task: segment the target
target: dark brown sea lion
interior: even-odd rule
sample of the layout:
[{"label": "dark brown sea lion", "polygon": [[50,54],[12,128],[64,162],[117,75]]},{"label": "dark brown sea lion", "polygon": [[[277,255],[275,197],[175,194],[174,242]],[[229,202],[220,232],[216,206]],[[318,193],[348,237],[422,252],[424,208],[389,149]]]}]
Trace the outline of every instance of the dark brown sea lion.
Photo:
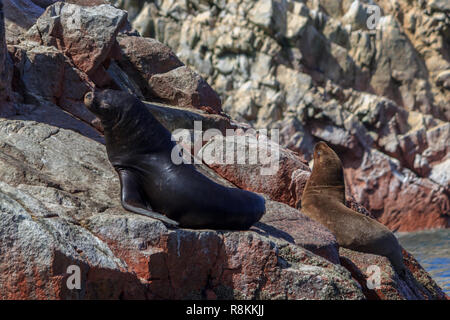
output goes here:
[{"label": "dark brown sea lion", "polygon": [[100,118],[103,127],[108,157],[119,176],[121,185],[121,201],[124,208],[130,211],[158,219],[169,225],[190,228],[199,228],[241,230],[249,229],[265,212],[265,199],[254,193],[239,189],[225,187],[214,182],[197,171],[193,165],[183,163],[176,165],[172,160],[171,156],[176,144],[171,138],[171,133],[153,116],[145,105],[136,97],[125,92],[112,90],[90,92],[85,95],[85,103],[88,109]]},{"label": "dark brown sea lion", "polygon": [[403,274],[405,268],[402,257],[401,248],[394,234],[386,227],[377,221],[355,211],[345,206],[345,186],[342,163],[336,153],[324,142],[320,142],[315,145],[314,152],[314,163],[312,173],[307,182],[301,198],[302,211],[311,218],[323,224],[335,235],[340,246],[362,252],[385,256],[389,259],[397,272]]}]

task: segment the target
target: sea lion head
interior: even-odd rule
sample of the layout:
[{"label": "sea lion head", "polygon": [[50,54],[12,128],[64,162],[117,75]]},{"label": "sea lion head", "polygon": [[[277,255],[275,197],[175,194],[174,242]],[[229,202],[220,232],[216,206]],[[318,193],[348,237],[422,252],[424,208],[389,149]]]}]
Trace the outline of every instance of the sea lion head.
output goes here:
[{"label": "sea lion head", "polygon": [[344,184],[343,169],[342,164],[338,156],[325,142],[321,141],[316,144],[314,148],[314,160],[313,171],[311,175],[311,185],[316,186],[339,186]]},{"label": "sea lion head", "polygon": [[100,119],[102,123],[109,122],[120,119],[120,115],[124,112],[126,106],[130,105],[130,100],[134,97],[128,93],[122,91],[112,90],[107,89],[101,91],[97,90],[86,93],[84,97],[84,102],[87,108]]}]

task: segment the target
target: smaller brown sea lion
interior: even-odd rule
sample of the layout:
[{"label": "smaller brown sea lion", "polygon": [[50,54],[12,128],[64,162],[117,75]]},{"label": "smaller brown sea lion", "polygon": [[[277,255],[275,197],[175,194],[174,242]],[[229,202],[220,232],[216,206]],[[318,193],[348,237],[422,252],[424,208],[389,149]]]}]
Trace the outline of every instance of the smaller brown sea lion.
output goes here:
[{"label": "smaller brown sea lion", "polygon": [[385,256],[389,259],[397,272],[403,275],[405,268],[400,246],[396,237],[389,229],[382,224],[345,206],[345,184],[342,164],[336,153],[324,142],[318,142],[314,148],[314,167],[303,192],[301,201],[302,205],[302,211],[311,218],[323,224],[336,236],[338,244],[343,247],[357,251]]}]

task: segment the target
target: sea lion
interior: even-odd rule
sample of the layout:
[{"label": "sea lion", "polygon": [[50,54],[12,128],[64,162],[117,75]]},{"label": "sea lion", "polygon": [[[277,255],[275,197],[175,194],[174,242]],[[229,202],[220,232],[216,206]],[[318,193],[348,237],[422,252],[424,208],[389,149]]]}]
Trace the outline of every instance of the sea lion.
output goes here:
[{"label": "sea lion", "polygon": [[121,203],[126,210],[158,219],[170,226],[178,226],[188,228],[226,229],[231,230],[247,230],[265,214],[265,201],[263,197],[251,192],[235,188],[229,188],[214,182],[197,171],[192,164],[174,164],[171,158],[172,151],[177,145],[172,139],[171,133],[158,121],[138,98],[128,93],[114,90],[87,92],[84,99],[86,107],[100,119],[104,130],[108,158],[118,174],[121,186]]},{"label": "sea lion", "polygon": [[342,164],[336,153],[324,142],[318,142],[314,148],[314,162],[312,172],[307,182],[301,198],[302,211],[311,218],[323,224],[336,236],[338,244],[343,247],[362,252],[385,256],[389,259],[397,272],[403,275],[405,268],[400,246],[396,237],[387,227],[377,221],[355,211],[345,206],[345,184]]}]

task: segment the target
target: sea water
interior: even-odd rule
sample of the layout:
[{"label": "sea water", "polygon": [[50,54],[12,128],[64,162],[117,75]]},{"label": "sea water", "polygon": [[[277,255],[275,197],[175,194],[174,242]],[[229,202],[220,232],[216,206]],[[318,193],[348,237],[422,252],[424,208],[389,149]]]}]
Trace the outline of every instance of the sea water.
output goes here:
[{"label": "sea water", "polygon": [[441,287],[447,295],[450,295],[450,229],[434,229],[436,230],[431,230],[397,234],[400,244],[409,252],[413,255],[424,268]]}]

